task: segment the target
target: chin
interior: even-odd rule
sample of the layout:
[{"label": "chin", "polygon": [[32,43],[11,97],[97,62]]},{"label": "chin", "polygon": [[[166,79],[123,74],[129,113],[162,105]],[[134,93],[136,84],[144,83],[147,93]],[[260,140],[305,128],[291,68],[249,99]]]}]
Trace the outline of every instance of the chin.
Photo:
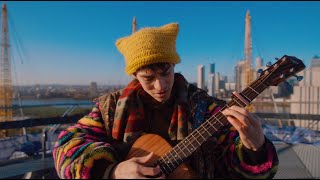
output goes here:
[{"label": "chin", "polygon": [[166,100],[164,99],[157,99],[159,98],[155,99],[159,102],[164,102]]},{"label": "chin", "polygon": [[168,98],[155,98],[158,102],[162,102],[161,103],[166,101]]}]

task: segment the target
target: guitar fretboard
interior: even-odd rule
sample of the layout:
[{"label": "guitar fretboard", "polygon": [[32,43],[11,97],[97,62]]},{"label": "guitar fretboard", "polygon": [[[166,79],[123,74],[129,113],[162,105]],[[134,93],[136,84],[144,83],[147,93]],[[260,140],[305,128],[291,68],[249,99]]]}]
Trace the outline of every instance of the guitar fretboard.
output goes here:
[{"label": "guitar fretboard", "polygon": [[[230,101],[223,107],[214,115],[208,119],[197,128],[191,133],[183,140],[178,143],[177,145],[172,148],[172,150],[163,155],[161,158],[156,161],[156,164],[160,166],[161,169],[164,174],[169,175],[173,171],[188,157],[215,133],[219,131],[223,127],[229,124],[229,122],[226,117],[221,113],[224,109],[233,106],[231,105],[236,105],[242,107],[246,107],[247,103],[243,101],[244,100],[236,96],[232,96],[232,100]],[[241,97],[244,98],[248,102],[252,102],[252,100],[256,98],[260,93],[268,87],[268,86],[264,84],[262,80],[259,78],[252,83],[240,93]]]}]

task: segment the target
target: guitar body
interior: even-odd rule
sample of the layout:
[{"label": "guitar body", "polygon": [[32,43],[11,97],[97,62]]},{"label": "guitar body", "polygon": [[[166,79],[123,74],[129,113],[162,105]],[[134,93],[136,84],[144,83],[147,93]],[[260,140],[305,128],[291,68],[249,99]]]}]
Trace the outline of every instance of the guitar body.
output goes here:
[{"label": "guitar body", "polygon": [[[152,152],[155,154],[151,160],[150,165],[152,164],[166,153],[170,151],[172,147],[167,141],[160,136],[155,134],[147,134],[142,136],[135,141],[128,154],[127,155],[126,160],[127,160],[134,157],[138,157],[145,156]],[[197,178],[194,172],[184,163],[183,163],[175,169],[172,173],[170,173],[168,177],[165,178],[169,179],[195,179]]]}]

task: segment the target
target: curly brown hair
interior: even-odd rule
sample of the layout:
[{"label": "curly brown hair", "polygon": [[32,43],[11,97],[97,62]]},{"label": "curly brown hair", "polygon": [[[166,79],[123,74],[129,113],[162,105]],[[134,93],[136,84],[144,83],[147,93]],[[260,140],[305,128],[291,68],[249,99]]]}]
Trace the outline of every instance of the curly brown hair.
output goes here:
[{"label": "curly brown hair", "polygon": [[140,67],[135,73],[132,74],[135,75],[136,75],[137,72],[142,70],[146,70],[149,71],[147,70],[155,71],[159,70],[163,71],[163,72],[168,70],[171,66],[171,63],[155,63],[153,64],[152,64]]}]

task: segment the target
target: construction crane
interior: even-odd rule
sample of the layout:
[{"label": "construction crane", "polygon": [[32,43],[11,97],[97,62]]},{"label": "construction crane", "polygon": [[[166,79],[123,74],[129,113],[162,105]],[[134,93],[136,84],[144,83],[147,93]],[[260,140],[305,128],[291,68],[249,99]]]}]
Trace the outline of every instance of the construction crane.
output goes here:
[{"label": "construction crane", "polygon": [[[249,10],[248,9],[246,13],[245,24],[245,67],[244,71],[245,75],[245,80],[244,87],[246,87],[250,85],[251,82],[252,84],[253,78],[252,59],[252,46],[251,27],[251,18]],[[248,110],[252,112],[254,111],[254,107],[251,105],[250,104],[247,108]]]},{"label": "construction crane", "polygon": [[245,87],[247,87],[253,80],[252,60],[252,45],[251,28],[251,18],[249,10],[247,10],[245,22],[245,62],[246,78]]},{"label": "construction crane", "polygon": [[136,32],[137,28],[136,18],[134,17],[133,16],[132,27],[132,33]]},{"label": "construction crane", "polygon": [[[0,118],[0,122],[8,121],[12,121],[12,107],[13,91],[11,75],[11,66],[9,50],[10,45],[9,44],[8,20],[7,7],[5,3],[3,3],[2,8],[2,27],[1,36],[0,69]],[[6,130],[1,130],[0,135],[0,137],[7,137],[8,135],[8,131]]]}]

